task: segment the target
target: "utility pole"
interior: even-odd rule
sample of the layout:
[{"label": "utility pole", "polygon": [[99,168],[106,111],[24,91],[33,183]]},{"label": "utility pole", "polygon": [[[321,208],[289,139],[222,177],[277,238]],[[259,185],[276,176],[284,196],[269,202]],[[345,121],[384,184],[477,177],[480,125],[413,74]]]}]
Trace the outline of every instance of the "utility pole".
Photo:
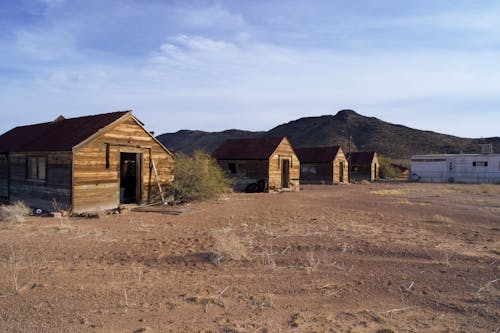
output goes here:
[{"label": "utility pole", "polygon": [[348,176],[348,182],[351,183],[351,174],[352,170],[351,163],[352,158],[351,153],[351,143],[352,137],[348,132],[348,156],[349,154],[348,163],[348,171],[349,169]]}]

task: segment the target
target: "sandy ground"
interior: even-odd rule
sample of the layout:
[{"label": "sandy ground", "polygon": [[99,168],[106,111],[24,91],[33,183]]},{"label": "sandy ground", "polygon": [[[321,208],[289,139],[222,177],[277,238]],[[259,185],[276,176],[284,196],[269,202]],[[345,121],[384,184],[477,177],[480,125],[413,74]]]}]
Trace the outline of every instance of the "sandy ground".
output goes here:
[{"label": "sandy ground", "polygon": [[380,332],[500,332],[500,272],[500,186],[385,183],[364,185],[304,186],[301,192],[274,194],[229,194],[218,200],[167,209],[181,211],[180,215],[144,212],[105,216],[98,219],[56,218],[30,218],[23,224],[0,223],[0,332]]}]

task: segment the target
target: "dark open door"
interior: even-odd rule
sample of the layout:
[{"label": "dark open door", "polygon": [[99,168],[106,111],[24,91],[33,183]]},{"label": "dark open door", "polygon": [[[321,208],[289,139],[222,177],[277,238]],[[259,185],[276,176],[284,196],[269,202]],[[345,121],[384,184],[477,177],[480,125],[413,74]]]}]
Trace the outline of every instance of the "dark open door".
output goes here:
[{"label": "dark open door", "polygon": [[141,153],[120,153],[120,203],[125,204],[136,203],[140,203],[141,175]]},{"label": "dark open door", "polygon": [[344,182],[344,162],[340,162],[339,165],[339,182]]},{"label": "dark open door", "polygon": [[282,178],[282,188],[289,188],[290,178],[290,162],[288,159],[284,159],[283,161],[282,159],[282,164],[281,168],[282,174],[281,180]]}]

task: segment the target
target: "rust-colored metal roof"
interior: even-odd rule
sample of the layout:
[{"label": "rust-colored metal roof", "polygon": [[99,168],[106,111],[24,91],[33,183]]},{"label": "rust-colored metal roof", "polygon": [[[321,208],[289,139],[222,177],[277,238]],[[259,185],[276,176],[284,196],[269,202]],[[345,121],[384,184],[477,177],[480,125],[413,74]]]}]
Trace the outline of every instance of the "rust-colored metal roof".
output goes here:
[{"label": "rust-colored metal roof", "polygon": [[351,165],[371,165],[372,162],[375,157],[376,152],[372,151],[368,151],[370,152],[351,152],[350,155],[350,160],[349,157],[349,153],[346,154],[346,157],[348,161],[349,161]]},{"label": "rust-colored metal roof", "polygon": [[40,151],[71,151],[73,147],[80,143],[108,125],[125,115],[130,111],[111,112],[110,113],[66,119],[61,116],[51,122],[37,124],[17,127],[7,132],[0,136],[0,152],[17,152]]},{"label": "rust-colored metal roof", "polygon": [[266,137],[264,138],[254,138],[232,139],[227,140],[218,147],[213,154],[216,159],[223,160],[265,160],[270,158],[270,157],[285,137]]},{"label": "rust-colored metal roof", "polygon": [[295,148],[295,151],[301,163],[328,163],[332,162],[335,158],[337,154],[341,149],[340,146],[324,146],[322,147],[311,147]]}]

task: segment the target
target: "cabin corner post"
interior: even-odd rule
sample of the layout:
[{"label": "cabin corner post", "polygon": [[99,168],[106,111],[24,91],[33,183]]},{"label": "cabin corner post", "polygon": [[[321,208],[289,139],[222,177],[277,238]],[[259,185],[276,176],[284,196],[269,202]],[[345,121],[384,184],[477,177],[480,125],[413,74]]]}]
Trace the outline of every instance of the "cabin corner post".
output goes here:
[{"label": "cabin corner post", "polygon": [[147,204],[151,204],[151,188],[152,174],[153,168],[152,159],[152,155],[151,148],[148,148],[149,166],[148,176],[147,193]]},{"label": "cabin corner post", "polygon": [[76,161],[76,157],[79,150],[76,146],[72,148],[71,159],[71,167],[70,188],[70,211],[72,214],[76,212],[77,212],[77,208],[78,208],[75,201],[75,186],[76,182],[75,177]]},{"label": "cabin corner post", "polygon": [[11,172],[10,157],[10,153],[6,153],[7,174],[7,203],[11,204]]}]

